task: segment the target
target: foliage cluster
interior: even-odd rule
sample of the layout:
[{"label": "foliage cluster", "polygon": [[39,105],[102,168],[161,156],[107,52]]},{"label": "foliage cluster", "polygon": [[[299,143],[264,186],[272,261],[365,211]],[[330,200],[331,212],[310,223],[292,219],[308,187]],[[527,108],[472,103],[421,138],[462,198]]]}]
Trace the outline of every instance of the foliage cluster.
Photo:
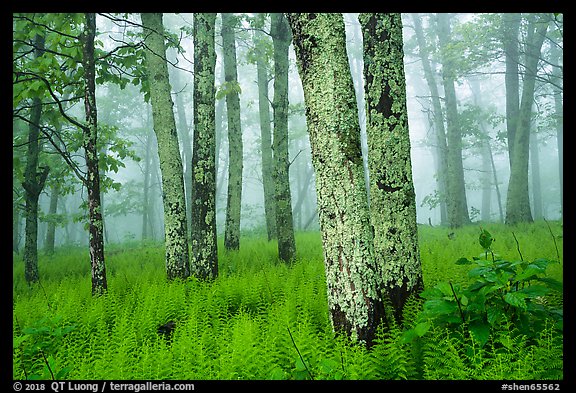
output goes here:
[{"label": "foliage cluster", "polygon": [[[298,259],[289,266],[276,260],[276,244],[261,237],[246,238],[239,252],[226,253],[220,243],[220,275],[212,284],[193,279],[168,283],[165,277],[162,245],[129,243],[108,248],[109,291],[104,297],[90,297],[89,262],[84,250],[64,250],[40,258],[41,283],[28,288],[24,280],[22,261],[15,255],[13,297],[14,330],[13,378],[120,379],[555,379],[563,377],[562,332],[542,316],[542,325],[528,336],[512,318],[505,318],[491,329],[483,346],[463,324],[431,323],[426,332],[406,341],[406,331],[422,328],[422,300],[411,298],[405,307],[403,324],[380,329],[375,345],[369,349],[333,333],[326,304],[326,290],[320,236],[315,233],[297,233]],[[469,283],[469,266],[453,264],[458,257],[467,255],[478,239],[478,227],[460,228],[448,239],[446,229],[424,227],[420,227],[420,243],[426,288],[433,288],[443,281],[449,281],[462,288]],[[550,233],[544,224],[537,223],[514,229],[519,241],[539,241],[539,247],[522,249],[525,260],[557,257],[553,243],[543,241]],[[494,225],[487,228],[496,237],[504,239],[510,234],[509,227]],[[562,281],[562,272],[561,263],[548,266],[547,276]],[[513,240],[499,242],[501,252],[508,256],[517,251]],[[562,307],[562,296],[542,294],[550,307]],[[168,333],[158,328],[173,321],[175,328]],[[553,231],[562,231],[558,223],[552,223]],[[562,248],[562,239],[558,237],[558,248]]]}]

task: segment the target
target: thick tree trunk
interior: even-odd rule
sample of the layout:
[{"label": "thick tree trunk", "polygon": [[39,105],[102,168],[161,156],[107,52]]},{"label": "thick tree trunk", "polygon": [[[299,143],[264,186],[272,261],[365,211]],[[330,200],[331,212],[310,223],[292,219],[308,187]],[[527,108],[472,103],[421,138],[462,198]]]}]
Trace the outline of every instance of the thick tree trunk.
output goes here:
[{"label": "thick tree trunk", "polygon": [[192,249],[191,266],[192,274],[201,279],[215,279],[218,274],[218,266],[216,220],[216,211],[215,132],[215,70],[216,58],[214,37],[216,13],[194,13],[194,22],[194,142],[191,166],[192,170],[191,189],[191,245]]},{"label": "thick tree trunk", "polygon": [[[146,136],[146,147],[144,159],[144,171],[143,197],[142,220],[142,240],[145,240],[151,237],[150,224],[151,219],[150,208],[151,203],[150,190],[151,186],[150,184],[151,176],[152,146],[153,142],[151,129]],[[151,122],[147,122],[148,125]]]},{"label": "thick tree trunk", "polygon": [[240,118],[240,104],[239,95],[236,87],[238,86],[236,52],[235,35],[234,29],[235,25],[233,14],[222,13],[222,26],[223,56],[225,75],[225,81],[229,89],[226,97],[228,124],[229,158],[228,185],[228,191],[225,228],[224,243],[226,250],[238,250],[240,246],[241,205],[242,193],[243,151],[242,132]]},{"label": "thick tree trunk", "polygon": [[532,110],[537,72],[537,67],[540,57],[540,53],[548,25],[549,15],[535,15],[533,19],[529,22],[526,42],[525,69],[519,115],[514,142],[513,156],[508,189],[506,209],[506,224],[513,224],[533,221],[530,205],[528,182],[529,150],[532,115]]},{"label": "thick tree trunk", "polygon": [[560,197],[560,215],[563,216],[563,134],[563,103],[562,90],[563,76],[561,62],[562,50],[556,45],[552,43],[551,50],[551,62],[556,65],[553,69],[552,74],[554,84],[552,88],[554,96],[555,121],[559,162],[559,175]]},{"label": "thick tree trunk", "polygon": [[534,217],[535,220],[540,220],[544,218],[542,208],[542,196],[540,172],[539,146],[538,141],[538,135],[532,131],[530,138],[530,151],[529,155],[530,163],[530,169],[532,184],[533,207]]},{"label": "thick tree trunk", "polygon": [[289,176],[289,171],[288,104],[288,51],[291,41],[290,26],[282,13],[271,13],[271,35],[273,40],[275,73],[273,106],[274,120],[273,151],[275,194],[276,226],[278,241],[278,254],[280,259],[286,262],[292,261],[295,257],[296,250],[294,234],[291,195]]},{"label": "thick tree trunk", "polygon": [[164,30],[161,13],[142,13],[141,18],[145,36],[147,72],[150,83],[150,98],[152,106],[153,122],[158,144],[158,153],[162,178],[162,185],[164,212],[164,218],[167,276],[169,280],[188,277],[190,273],[187,235],[185,195],[183,177],[183,167],[181,161],[170,86],[166,58],[166,50],[164,40]]},{"label": "thick tree trunk", "polygon": [[430,91],[433,114],[433,119],[436,145],[434,146],[434,150],[437,157],[437,186],[440,197],[440,225],[448,225],[448,218],[446,198],[447,198],[447,191],[449,187],[447,151],[448,151],[444,123],[444,118],[435,74],[432,70],[430,63],[430,56],[427,43],[425,39],[419,14],[412,14],[415,33],[417,40],[425,78]]},{"label": "thick tree trunk", "polygon": [[95,71],[94,42],[96,30],[96,15],[92,13],[85,13],[86,23],[82,37],[83,45],[83,62],[85,87],[84,98],[86,124],[83,128],[83,143],[85,154],[87,176],[85,180],[88,196],[89,222],[89,244],[91,264],[92,288],[92,296],[98,296],[104,294],[107,289],[107,281],[104,254],[104,244],[102,211],[100,197],[100,179],[98,163],[97,130],[97,111],[95,89]]},{"label": "thick tree trunk", "polygon": [[372,344],[377,327],[383,317],[384,306],[377,292],[377,272],[373,257],[373,246],[361,148],[357,106],[346,51],[346,40],[342,14],[287,14],[292,31],[298,67],[303,86],[306,110],[306,116],[312,153],[312,160],[316,174],[316,186],[325,265],[328,303],[332,324],[335,331],[344,332],[354,338]]},{"label": "thick tree trunk", "polygon": [[368,161],[370,188],[370,215],[374,236],[374,256],[378,271],[379,287],[383,296],[391,302],[393,315],[399,323],[402,319],[403,306],[410,295],[420,292],[423,288],[422,269],[419,254],[415,196],[412,174],[410,143],[406,97],[406,85],[403,60],[403,43],[401,14],[360,14],[359,18],[363,34],[365,88],[367,123]]},{"label": "thick tree trunk", "polygon": [[270,104],[268,92],[269,80],[268,65],[263,48],[265,38],[262,32],[256,31],[254,39],[255,43],[259,109],[259,114],[261,135],[262,177],[264,197],[264,208],[268,241],[277,238],[276,229],[276,216],[273,173],[272,139],[270,109],[269,108]]}]

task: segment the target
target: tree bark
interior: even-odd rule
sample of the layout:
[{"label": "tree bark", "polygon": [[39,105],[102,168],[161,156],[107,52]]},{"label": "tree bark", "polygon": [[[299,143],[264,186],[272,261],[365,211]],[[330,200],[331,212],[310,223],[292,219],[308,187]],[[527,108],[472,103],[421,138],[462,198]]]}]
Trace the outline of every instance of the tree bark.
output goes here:
[{"label": "tree bark", "polygon": [[[51,255],[54,253],[55,247],[55,241],[56,223],[53,219],[48,222],[48,226],[46,236],[44,248],[46,254]],[[50,201],[48,214],[52,216],[57,215],[58,199],[59,201],[60,183],[54,183],[51,188]]]},{"label": "tree bark", "polygon": [[[455,72],[454,65],[449,56],[443,56],[442,61],[442,76],[444,89],[445,99],[447,134],[447,175],[449,179],[447,193],[447,206],[448,222],[451,228],[455,228],[470,223],[467,204],[462,158],[462,135],[459,128],[458,119],[457,99],[454,85],[455,81]],[[438,40],[441,48],[445,49],[449,46],[451,34],[449,18],[447,14],[441,13],[436,14]]]},{"label": "tree bark", "polygon": [[88,196],[89,222],[89,244],[91,264],[92,288],[92,296],[99,296],[105,293],[107,289],[107,281],[104,254],[104,248],[103,225],[100,189],[100,177],[98,163],[97,111],[95,89],[95,71],[94,42],[96,31],[96,13],[86,13],[84,30],[82,36],[83,63],[85,88],[84,97],[84,104],[86,124],[83,128],[83,145],[85,152],[85,158],[87,170],[87,176],[85,180]]},{"label": "tree bark", "polygon": [[264,197],[264,207],[267,233],[268,241],[277,238],[276,227],[276,214],[274,188],[274,181],[272,171],[273,164],[272,143],[271,120],[269,107],[270,103],[268,92],[269,81],[268,62],[263,47],[265,38],[262,32],[256,30],[254,39],[256,54],[257,79],[258,89],[259,113],[261,137],[262,171],[262,177]]},{"label": "tree bark", "polygon": [[518,38],[521,19],[521,14],[515,13],[504,13],[502,16],[502,42],[505,58],[506,115],[506,120],[507,138],[510,167],[512,167],[513,154],[520,104],[519,91],[520,87],[519,82],[519,66],[520,62]]},{"label": "tree bark", "polygon": [[[38,201],[46,180],[49,171],[49,167],[43,167],[39,173],[38,168],[40,147],[39,140],[42,105],[41,99],[34,97],[32,101],[30,112],[26,162],[23,185],[25,193],[25,241],[23,258],[25,266],[25,278],[28,284],[39,281],[38,262]],[[44,37],[36,34],[35,41],[36,48],[34,51],[35,58],[41,57],[44,53]]]},{"label": "tree bark", "polygon": [[370,215],[374,236],[374,258],[378,268],[379,289],[392,306],[392,312],[397,322],[401,322],[403,307],[408,297],[423,290],[422,269],[419,254],[415,196],[412,174],[410,143],[406,97],[406,84],[403,60],[402,20],[400,14],[372,14],[360,14],[359,18],[363,34],[365,88],[367,124],[368,163],[370,186]]},{"label": "tree bark", "polygon": [[183,168],[180,155],[177,132],[173,110],[174,105],[171,96],[171,87],[169,81],[164,38],[164,30],[161,13],[142,13],[141,17],[145,38],[147,71],[148,75],[154,127],[158,144],[158,154],[162,179],[166,257],[166,267],[168,279],[187,278],[190,274],[186,219],[186,208],[183,175]]},{"label": "tree bark", "polygon": [[191,189],[191,244],[192,248],[191,267],[192,274],[201,279],[215,279],[218,274],[218,266],[216,220],[216,210],[215,133],[215,72],[216,58],[214,37],[216,13],[194,13],[194,22],[194,141],[191,166],[192,170]]},{"label": "tree bark", "polygon": [[240,116],[240,104],[239,95],[237,90],[238,84],[235,36],[235,19],[232,14],[222,13],[222,26],[223,56],[225,75],[225,81],[229,90],[226,96],[226,100],[228,124],[229,158],[228,185],[228,193],[225,226],[224,245],[227,250],[238,250],[240,246],[240,231],[243,167],[243,146]]},{"label": "tree bark", "polygon": [[449,179],[448,178],[447,144],[444,123],[444,118],[435,74],[432,70],[430,63],[430,55],[422,27],[420,17],[416,14],[412,14],[414,28],[425,78],[430,92],[433,111],[433,120],[436,144],[434,148],[437,158],[437,182],[438,192],[440,196],[440,225],[448,225],[447,203],[446,202]]},{"label": "tree bark", "polygon": [[290,262],[295,258],[296,248],[294,234],[291,195],[289,176],[289,172],[288,103],[288,67],[289,63],[288,52],[291,41],[290,26],[282,13],[271,13],[271,33],[274,49],[274,63],[275,67],[273,107],[274,120],[273,151],[275,194],[276,226],[278,241],[278,254],[281,261]]},{"label": "tree bark", "polygon": [[383,303],[377,292],[376,281],[377,270],[374,264],[372,238],[361,148],[357,105],[346,50],[346,39],[342,14],[320,14],[287,14],[292,31],[297,62],[304,92],[307,123],[312,153],[312,160],[316,174],[316,187],[326,275],[328,305],[333,327],[336,332],[343,332],[371,346],[377,327],[383,317]]},{"label": "tree bark", "polygon": [[539,62],[541,49],[549,22],[549,15],[537,15],[529,22],[526,40],[525,69],[519,115],[514,141],[513,156],[508,187],[506,210],[506,224],[513,224],[521,222],[533,222],[532,212],[531,214],[528,181],[528,175],[531,121],[538,61]]}]

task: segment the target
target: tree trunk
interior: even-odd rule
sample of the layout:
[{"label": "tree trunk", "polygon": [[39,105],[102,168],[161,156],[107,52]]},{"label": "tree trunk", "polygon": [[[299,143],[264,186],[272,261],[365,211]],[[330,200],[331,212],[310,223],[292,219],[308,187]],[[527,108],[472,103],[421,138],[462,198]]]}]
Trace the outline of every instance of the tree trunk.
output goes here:
[{"label": "tree trunk", "polygon": [[240,230],[243,162],[243,147],[240,117],[240,102],[237,88],[238,86],[236,53],[235,34],[235,18],[232,14],[222,13],[222,26],[223,56],[225,75],[225,81],[229,90],[226,97],[228,124],[229,157],[228,188],[224,243],[226,250],[238,250],[240,246]]},{"label": "tree trunk", "polygon": [[83,128],[83,145],[85,152],[85,156],[87,176],[85,180],[88,196],[89,222],[89,244],[91,264],[92,288],[92,296],[98,296],[104,294],[107,289],[107,281],[104,254],[104,245],[102,211],[100,197],[100,177],[98,164],[97,129],[97,111],[95,89],[95,71],[94,42],[96,30],[96,13],[85,13],[86,22],[82,36],[83,46],[83,55],[82,62],[84,70],[84,78],[85,86],[84,99],[86,124]]},{"label": "tree trunk", "polygon": [[[458,118],[457,99],[454,85],[455,81],[454,66],[452,60],[448,57],[442,58],[442,76],[444,89],[445,99],[447,134],[447,175],[449,179],[447,193],[447,206],[448,220],[450,227],[455,228],[470,223],[467,204],[462,158],[462,137],[458,123]],[[437,28],[438,40],[441,48],[447,48],[450,44],[450,39],[451,35],[449,18],[447,14],[441,13],[436,14],[437,20],[438,30]]]},{"label": "tree trunk", "polygon": [[419,52],[426,81],[430,91],[433,113],[433,117],[436,145],[434,149],[437,158],[437,186],[440,197],[440,225],[448,225],[447,203],[446,202],[449,179],[448,178],[448,168],[447,153],[448,149],[446,139],[444,123],[444,118],[437,84],[435,74],[432,70],[430,63],[430,55],[423,31],[420,18],[417,13],[412,15],[415,33],[419,48]]},{"label": "tree trunk", "polygon": [[507,138],[510,167],[512,166],[513,153],[520,105],[519,90],[519,68],[520,60],[518,44],[520,23],[521,21],[521,14],[515,13],[502,13],[502,42],[505,60],[506,114],[506,120]]},{"label": "tree trunk", "polygon": [[186,219],[186,206],[184,193],[183,170],[180,154],[169,81],[164,38],[164,30],[161,13],[142,13],[141,18],[145,36],[147,72],[150,83],[150,96],[154,127],[158,144],[158,153],[162,180],[167,276],[169,280],[177,278],[187,278],[190,274]]},{"label": "tree trunk", "polygon": [[[29,127],[27,149],[27,158],[24,176],[23,186],[25,193],[25,242],[23,258],[25,266],[25,278],[28,283],[39,282],[38,261],[38,200],[44,186],[49,171],[49,167],[43,167],[41,172],[38,172],[38,166],[40,147],[39,139],[42,108],[42,103],[40,98],[33,98],[30,113]],[[36,48],[34,52],[35,59],[42,56],[44,52],[44,37],[36,35],[35,40]]]},{"label": "tree trunk", "polygon": [[529,155],[530,163],[530,169],[532,184],[532,188],[534,219],[537,220],[544,218],[542,208],[542,196],[540,172],[539,147],[538,135],[533,131],[530,136],[530,151]]},{"label": "tree trunk", "polygon": [[[147,131],[146,140],[146,147],[144,159],[144,171],[143,198],[142,221],[142,240],[146,240],[152,236],[149,230],[150,222],[150,207],[151,203],[150,190],[151,187],[150,182],[151,176],[152,146],[153,142],[152,137],[152,130]],[[149,124],[149,110],[148,113],[147,127]]]},{"label": "tree trunk", "polygon": [[360,138],[360,131],[355,93],[346,52],[346,39],[342,14],[287,14],[292,31],[297,63],[303,86],[307,122],[312,153],[312,160],[316,174],[316,186],[325,265],[328,303],[333,328],[338,333],[343,332],[356,339],[372,344],[377,327],[383,317],[383,303],[377,292],[377,273],[373,258],[373,248]]},{"label": "tree trunk", "polygon": [[216,211],[215,132],[215,72],[216,58],[214,37],[216,13],[194,13],[194,22],[194,142],[191,166],[192,170],[191,189],[191,244],[192,248],[191,267],[192,274],[201,279],[215,279],[218,274],[218,266],[216,220]]},{"label": "tree trunk", "polygon": [[560,197],[560,216],[563,217],[563,134],[563,108],[562,85],[563,81],[561,61],[562,49],[552,43],[551,50],[551,62],[556,65],[553,69],[552,72],[553,81],[555,82],[552,88],[554,96],[555,121],[559,162],[559,175]]},{"label": "tree trunk", "polygon": [[53,216],[57,214],[58,200],[59,200],[60,184],[57,182],[51,186],[51,192],[49,208],[48,214],[51,215],[51,219],[48,224],[44,248],[46,254],[51,255],[54,253],[55,247],[55,241],[56,223]]},{"label": "tree trunk", "polygon": [[268,241],[277,238],[276,229],[276,216],[273,173],[272,172],[273,163],[272,148],[271,120],[270,115],[268,89],[269,82],[268,63],[263,47],[265,38],[262,32],[256,31],[254,36],[256,55],[257,78],[258,88],[259,113],[261,137],[262,171],[262,177],[264,197],[264,208]]},{"label": "tree trunk", "polygon": [[532,110],[537,72],[537,67],[540,57],[540,53],[548,25],[549,15],[535,15],[533,19],[529,22],[526,40],[525,69],[519,115],[514,142],[513,156],[508,189],[506,209],[506,224],[513,224],[533,221],[530,204],[528,181],[529,147],[532,116]]},{"label": "tree trunk", "polygon": [[402,22],[400,13],[380,14],[360,14],[359,18],[363,34],[365,88],[367,123],[368,161],[370,188],[370,215],[374,236],[374,257],[378,270],[379,288],[384,298],[390,301],[393,314],[397,322],[401,322],[403,306],[410,295],[418,293],[423,289],[422,270],[419,254],[415,194],[412,175],[410,143],[406,97],[406,84],[403,60]]},{"label": "tree trunk", "polygon": [[177,129],[182,148],[181,158],[183,165],[183,172],[186,202],[187,233],[191,235],[191,221],[192,209],[190,204],[191,198],[191,184],[192,174],[190,166],[190,162],[192,162],[192,142],[190,136],[190,131],[188,125],[184,103],[182,97],[184,86],[180,86],[180,70],[175,70],[173,74],[172,73],[175,93],[175,101],[178,121],[177,124]]},{"label": "tree trunk", "polygon": [[291,40],[290,27],[282,13],[271,13],[271,35],[273,40],[275,73],[273,106],[274,120],[273,155],[275,192],[276,226],[278,241],[278,254],[280,259],[286,262],[292,261],[295,257],[296,250],[294,233],[290,185],[289,178],[289,164],[288,111],[288,68],[289,62],[288,51]]}]

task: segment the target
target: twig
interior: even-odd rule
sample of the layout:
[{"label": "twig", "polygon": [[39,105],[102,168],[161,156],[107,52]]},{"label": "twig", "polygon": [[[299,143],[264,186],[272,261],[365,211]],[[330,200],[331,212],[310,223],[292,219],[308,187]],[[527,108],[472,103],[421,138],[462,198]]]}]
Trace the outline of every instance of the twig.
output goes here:
[{"label": "twig", "polygon": [[523,261],[523,257],[520,250],[519,243],[513,231],[512,234],[516,242],[517,248],[518,253],[519,253],[521,261]]},{"label": "twig", "polygon": [[290,330],[288,326],[287,325],[287,329],[293,344],[300,358],[300,359],[304,365],[311,379],[314,380],[314,378],[308,367],[305,362],[294,340]]},{"label": "twig", "polygon": [[555,237],[548,222],[544,217],[543,219],[547,225],[548,228],[551,235],[553,239],[557,256],[558,260],[560,260],[560,257],[558,248],[557,243],[555,239]]},{"label": "twig", "polygon": [[56,379],[51,368],[49,363],[43,351],[41,349],[40,352],[49,371],[52,377],[52,380],[56,380]]},{"label": "twig", "polygon": [[464,314],[462,310],[461,305],[456,294],[452,284],[453,283],[449,282],[453,295],[457,303],[458,307],[461,317],[463,323],[465,323],[465,319]]}]

